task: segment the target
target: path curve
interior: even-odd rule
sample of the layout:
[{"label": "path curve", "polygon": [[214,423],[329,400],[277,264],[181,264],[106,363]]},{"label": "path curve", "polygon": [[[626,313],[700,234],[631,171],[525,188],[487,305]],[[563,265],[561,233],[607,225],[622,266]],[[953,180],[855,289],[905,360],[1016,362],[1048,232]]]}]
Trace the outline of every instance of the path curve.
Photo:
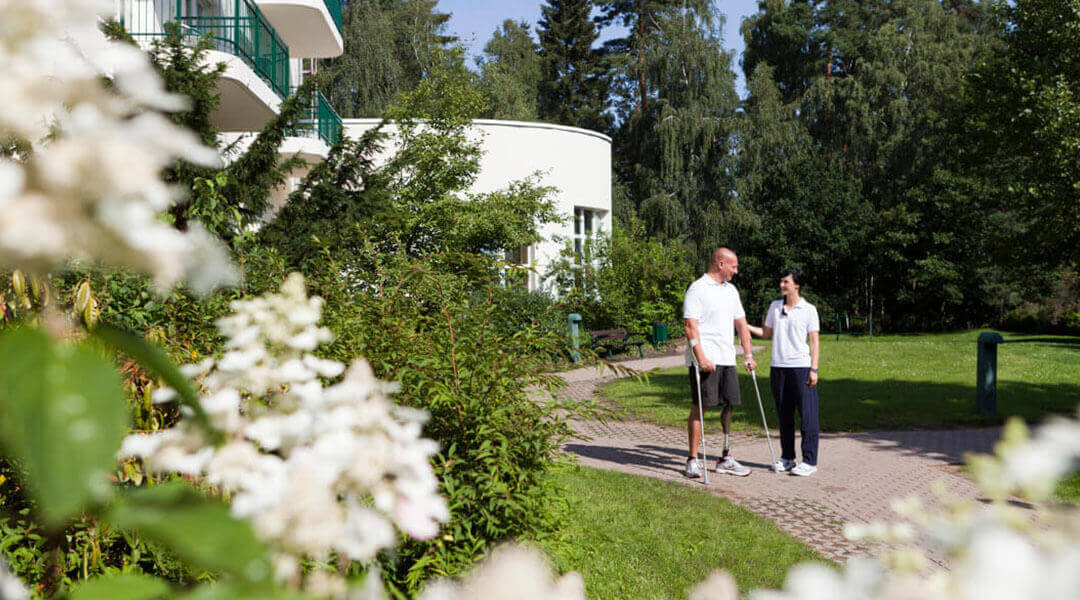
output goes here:
[{"label": "path curve", "polygon": [[[763,432],[734,433],[730,444],[737,459],[754,471],[748,478],[711,473],[709,486],[682,476],[686,453],[686,430],[627,419],[607,422],[573,421],[574,430],[584,438],[568,440],[563,449],[578,455],[580,464],[701,487],[776,523],[782,529],[831,560],[844,561],[869,549],[846,540],[842,534],[843,523],[896,520],[890,506],[892,499],[916,495],[929,507],[942,506],[931,489],[940,481],[952,495],[968,498],[979,497],[978,487],[959,470],[966,452],[989,453],[1000,435],[1000,427],[939,430],[871,431],[860,433],[825,433],[821,435],[819,471],[807,478],[769,472],[770,454]],[[600,388],[618,377],[610,371],[590,367],[560,373],[567,385],[558,395],[582,401],[596,396]],[[683,366],[682,355],[627,361],[620,365],[638,371]],[[721,448],[722,435],[707,434],[708,448]],[[944,565],[944,557],[930,551],[931,560]],[[779,452],[776,429],[772,429],[774,449]]]}]

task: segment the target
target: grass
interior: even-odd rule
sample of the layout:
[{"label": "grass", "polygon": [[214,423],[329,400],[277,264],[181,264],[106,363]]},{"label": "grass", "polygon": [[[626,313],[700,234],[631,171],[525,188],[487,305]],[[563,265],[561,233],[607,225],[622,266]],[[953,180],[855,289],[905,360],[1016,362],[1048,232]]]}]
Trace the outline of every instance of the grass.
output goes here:
[{"label": "grass", "polygon": [[[1016,415],[1035,423],[1050,413],[1074,412],[1080,400],[1080,338],[1067,336],[1035,336],[1004,333],[1007,343],[998,348],[998,415],[985,417],[975,413],[976,345],[977,330],[956,333],[876,336],[872,342],[863,337],[822,336],[820,396],[820,420],[823,431],[858,431],[872,429],[945,428],[1001,424],[1006,416]],[[685,426],[690,401],[687,371],[682,367],[649,375],[648,382],[624,378],[603,389],[603,395],[634,418],[671,426]],[[734,429],[760,429],[761,423],[750,378],[740,367],[742,405],[734,412]],[[769,342],[755,339],[754,344],[766,347],[756,355],[759,360],[758,383],[771,427],[776,427],[776,416],[768,380]],[[706,413],[706,421],[712,426],[719,426],[719,410]]]},{"label": "grass", "polygon": [[1076,472],[1060,481],[1055,491],[1054,500],[1065,504],[1080,505],[1080,472]]},{"label": "grass", "polygon": [[560,532],[566,543],[549,545],[549,552],[560,571],[579,571],[584,577],[589,600],[688,598],[690,590],[717,568],[726,569],[734,576],[741,590],[781,587],[787,569],[799,562],[824,559],[777,528],[774,524],[701,489],[624,474],[577,466],[560,469],[555,476],[568,491],[569,517]]}]

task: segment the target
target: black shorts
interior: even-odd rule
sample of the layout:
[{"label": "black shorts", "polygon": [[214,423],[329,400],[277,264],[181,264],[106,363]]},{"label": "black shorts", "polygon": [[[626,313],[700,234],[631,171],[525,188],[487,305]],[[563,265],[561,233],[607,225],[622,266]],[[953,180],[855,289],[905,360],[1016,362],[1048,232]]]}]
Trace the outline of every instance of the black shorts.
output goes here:
[{"label": "black shorts", "polygon": [[[700,388],[703,395],[703,404],[707,407],[715,407],[722,403],[733,406],[741,404],[740,391],[736,366],[717,366],[713,372],[700,372]],[[698,399],[698,387],[695,382],[695,369],[692,365],[688,369],[691,388],[692,404],[697,407]]]}]

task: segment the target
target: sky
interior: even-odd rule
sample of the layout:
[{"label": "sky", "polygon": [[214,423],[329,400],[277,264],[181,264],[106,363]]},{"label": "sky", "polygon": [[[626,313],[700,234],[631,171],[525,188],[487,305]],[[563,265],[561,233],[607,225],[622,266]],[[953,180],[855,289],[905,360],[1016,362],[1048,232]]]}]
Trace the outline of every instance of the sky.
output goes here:
[{"label": "sky", "polygon": [[[541,15],[542,0],[439,0],[437,10],[452,14],[447,24],[448,33],[458,36],[474,58],[480,55],[484,46],[505,19],[524,20],[534,28]],[[717,0],[716,4],[726,19],[723,31],[724,48],[734,51],[733,68],[736,75],[736,89],[741,98],[745,96],[745,84],[739,62],[744,45],[739,29],[743,18],[757,12],[757,0]],[[615,32],[601,32],[601,39],[612,37]],[[475,64],[470,59],[470,66]]]}]

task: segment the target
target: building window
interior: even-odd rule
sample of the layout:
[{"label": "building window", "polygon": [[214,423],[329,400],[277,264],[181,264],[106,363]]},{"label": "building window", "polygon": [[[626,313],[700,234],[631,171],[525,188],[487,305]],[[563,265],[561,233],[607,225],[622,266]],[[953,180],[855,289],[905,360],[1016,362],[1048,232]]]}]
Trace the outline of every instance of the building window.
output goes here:
[{"label": "building window", "polygon": [[588,251],[588,246],[587,241],[591,239],[595,231],[599,231],[600,219],[600,212],[584,208],[575,207],[574,240],[575,253],[580,259],[584,257]]}]

